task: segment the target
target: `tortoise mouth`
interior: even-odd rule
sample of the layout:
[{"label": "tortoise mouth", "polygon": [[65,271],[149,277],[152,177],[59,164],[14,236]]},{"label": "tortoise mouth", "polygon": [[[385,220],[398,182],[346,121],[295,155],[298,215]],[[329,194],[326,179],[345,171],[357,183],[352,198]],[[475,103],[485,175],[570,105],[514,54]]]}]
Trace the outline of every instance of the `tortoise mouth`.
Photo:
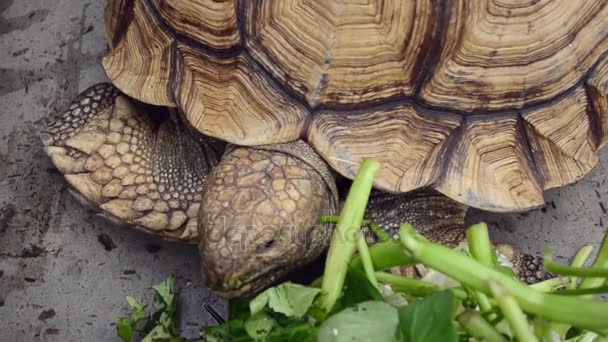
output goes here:
[{"label": "tortoise mouth", "polygon": [[251,277],[242,276],[228,279],[207,285],[212,291],[221,297],[227,299],[252,295],[264,289],[287,273],[290,268],[280,267],[272,267],[260,272],[254,272],[255,276]]}]

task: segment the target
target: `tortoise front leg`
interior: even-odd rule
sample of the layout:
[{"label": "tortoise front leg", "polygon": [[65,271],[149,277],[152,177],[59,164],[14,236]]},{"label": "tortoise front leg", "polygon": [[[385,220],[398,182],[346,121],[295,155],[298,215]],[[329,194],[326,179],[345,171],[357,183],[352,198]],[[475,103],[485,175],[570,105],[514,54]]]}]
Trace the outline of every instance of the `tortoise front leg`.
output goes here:
[{"label": "tortoise front leg", "polygon": [[[403,223],[411,223],[417,231],[432,241],[451,247],[466,243],[465,230],[465,218],[468,207],[434,191],[423,190],[402,194],[392,194],[378,191],[374,191],[370,198],[366,212],[366,217],[378,223],[388,234],[393,239],[398,239],[399,226]],[[544,280],[548,277],[543,268],[542,258],[526,254],[507,244],[497,244],[495,248],[513,264],[512,269],[522,282],[533,283]],[[410,267],[392,270],[398,273],[413,275],[416,271]],[[375,243],[375,236],[367,230],[366,238],[369,243]]]},{"label": "tortoise front leg", "polygon": [[77,97],[65,112],[49,120],[42,129],[41,135],[46,151],[59,171],[64,175],[70,186],[70,190],[80,201],[116,223],[131,225],[139,229],[171,239],[186,241],[197,241],[197,217],[200,204],[203,182],[210,170],[219,160],[224,144],[194,131],[175,114],[162,108],[140,105],[123,95],[111,84],[104,83],[90,87]]}]

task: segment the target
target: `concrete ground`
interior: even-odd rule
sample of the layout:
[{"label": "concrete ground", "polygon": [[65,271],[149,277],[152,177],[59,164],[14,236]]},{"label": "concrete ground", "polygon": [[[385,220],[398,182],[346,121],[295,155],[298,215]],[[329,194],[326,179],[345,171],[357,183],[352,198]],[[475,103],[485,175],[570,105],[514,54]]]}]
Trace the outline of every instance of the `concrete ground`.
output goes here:
[{"label": "concrete ground", "polygon": [[[103,1],[61,0],[50,1],[36,0],[25,1],[1,0],[0,5],[0,323],[0,341],[116,341],[114,323],[117,318],[128,313],[123,297],[128,294],[143,300],[150,300],[150,286],[172,273],[176,275],[182,291],[182,324],[188,335],[195,336],[198,325],[214,323],[213,313],[225,314],[225,304],[212,295],[201,283],[196,249],[192,246],[170,243],[110,224],[77,203],[66,191],[66,184],[45,156],[37,137],[34,122],[66,107],[71,99],[92,84],[106,79],[99,62],[106,50],[103,34]],[[483,219],[492,224],[494,240],[512,243],[531,253],[538,254],[546,246],[552,246],[558,256],[570,258],[579,246],[588,242],[599,243],[608,219],[603,198],[608,198],[608,185],[605,181],[608,152],[603,151],[599,167],[580,183],[547,193],[547,207],[529,214],[499,215],[473,211],[468,219],[472,222]]]}]

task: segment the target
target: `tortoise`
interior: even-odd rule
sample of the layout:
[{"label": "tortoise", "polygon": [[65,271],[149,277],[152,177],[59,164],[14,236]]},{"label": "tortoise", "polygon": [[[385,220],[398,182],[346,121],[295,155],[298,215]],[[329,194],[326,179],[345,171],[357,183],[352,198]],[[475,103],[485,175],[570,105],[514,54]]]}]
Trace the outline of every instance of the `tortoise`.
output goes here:
[{"label": "tortoise", "polygon": [[[472,207],[498,212],[527,211],[544,205],[543,191],[578,181],[598,163],[597,150],[608,142],[608,1],[528,0],[439,1],[225,0],[107,0],[105,7],[106,38],[111,50],[102,63],[112,84],[98,84],[86,90],[44,128],[43,143],[54,164],[65,176],[75,196],[110,219],[171,239],[198,243],[205,279],[227,298],[259,290],[289,270],[315,259],[328,244],[331,227],[317,224],[319,215],[337,213],[345,180],[352,179],[365,157],[382,163],[368,213],[393,234],[398,223],[408,221],[436,241],[454,245],[463,238],[465,208]],[[513,251],[520,275],[529,280],[540,273],[538,259]]]}]

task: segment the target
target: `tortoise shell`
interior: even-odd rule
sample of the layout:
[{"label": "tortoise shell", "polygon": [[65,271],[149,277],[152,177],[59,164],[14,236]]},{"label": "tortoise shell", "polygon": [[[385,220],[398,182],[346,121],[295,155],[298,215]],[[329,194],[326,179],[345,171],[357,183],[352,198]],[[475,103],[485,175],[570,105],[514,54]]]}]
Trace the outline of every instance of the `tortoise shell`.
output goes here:
[{"label": "tortoise shell", "polygon": [[598,162],[596,150],[608,141],[608,1],[604,0],[430,0],[404,1],[392,0],[342,1],[334,0],[109,0],[106,4],[106,32],[111,51],[102,63],[109,77],[123,93],[150,104],[175,107],[201,133],[241,145],[260,145],[306,139],[338,173],[352,179],[364,157],[376,159],[383,165],[374,185],[387,191],[404,192],[429,186],[462,203],[492,211],[516,211],[544,205],[543,191],[574,182],[589,172]]}]

